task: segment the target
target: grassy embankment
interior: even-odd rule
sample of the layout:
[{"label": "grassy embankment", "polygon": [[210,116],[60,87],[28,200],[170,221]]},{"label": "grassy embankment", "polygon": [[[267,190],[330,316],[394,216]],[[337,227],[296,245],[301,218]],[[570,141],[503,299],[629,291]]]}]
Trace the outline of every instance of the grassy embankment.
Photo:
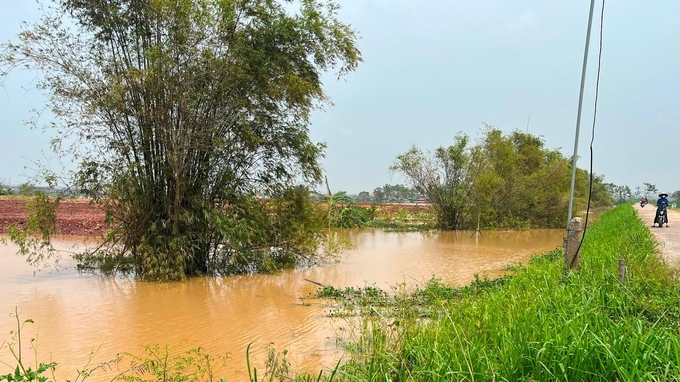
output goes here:
[{"label": "grassy embankment", "polygon": [[[339,290],[329,286],[319,290],[319,294],[340,301],[336,314],[355,316],[357,336],[346,345],[350,355],[335,370],[317,375],[297,375],[290,378],[299,381],[327,380],[362,381],[489,381],[548,380],[667,381],[680,379],[680,336],[678,329],[680,314],[680,286],[675,273],[661,261],[649,230],[628,203],[606,213],[588,231],[582,251],[581,270],[562,277],[562,255],[559,250],[534,258],[527,266],[513,266],[513,276],[495,280],[478,280],[466,287],[452,288],[433,280],[414,292],[391,294],[373,287]],[[274,375],[288,373],[285,362],[273,357],[268,380],[289,380]],[[618,263],[621,258],[627,260],[628,272],[624,284],[618,280]],[[185,371],[178,370],[177,381]],[[250,381],[259,379],[253,372]]]},{"label": "grassy embankment", "polygon": [[[415,293],[390,298],[373,290],[336,290],[327,287],[322,293],[343,300],[344,312],[351,306],[363,310],[355,341],[347,345],[352,354],[339,373],[342,379],[360,381],[541,380],[653,380],[666,381],[680,379],[680,336],[678,329],[680,314],[680,286],[673,271],[661,261],[649,230],[628,204],[605,213],[596,225],[587,231],[580,270],[563,277],[561,255],[558,251],[534,258],[526,267],[515,267],[514,276],[496,281],[479,281],[468,287],[452,289],[434,281]],[[625,259],[628,267],[627,277],[623,285],[618,278],[618,259]]]}]

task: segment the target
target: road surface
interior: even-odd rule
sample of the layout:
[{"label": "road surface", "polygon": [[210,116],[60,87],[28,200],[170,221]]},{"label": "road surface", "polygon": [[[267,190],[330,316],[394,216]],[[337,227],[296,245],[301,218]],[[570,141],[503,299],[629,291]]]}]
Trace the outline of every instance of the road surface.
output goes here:
[{"label": "road surface", "polygon": [[654,205],[650,204],[643,208],[641,208],[639,203],[635,203],[634,207],[637,211],[641,219],[649,226],[651,231],[659,242],[662,256],[669,265],[680,267],[680,212],[678,209],[668,208],[668,217],[669,225],[667,229],[664,224],[664,228],[658,228],[658,224],[652,228],[653,221],[655,216],[656,208]]}]

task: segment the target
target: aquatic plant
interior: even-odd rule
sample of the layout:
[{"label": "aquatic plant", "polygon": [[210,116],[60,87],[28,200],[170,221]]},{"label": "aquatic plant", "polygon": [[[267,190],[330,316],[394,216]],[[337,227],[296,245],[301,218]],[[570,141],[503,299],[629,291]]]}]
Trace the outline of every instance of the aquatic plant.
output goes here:
[{"label": "aquatic plant", "polygon": [[[35,358],[35,364],[32,366],[26,364],[23,355],[24,345],[22,339],[22,332],[24,325],[33,323],[33,319],[20,320],[17,308],[13,316],[16,320],[16,330],[11,332],[12,339],[8,342],[3,342],[0,346],[0,350],[7,349],[10,353],[12,358],[17,364],[13,366],[1,361],[2,364],[14,370],[13,372],[4,375],[0,375],[0,381],[15,382],[50,382],[49,378],[45,375],[49,372],[53,373],[57,365],[57,362],[44,363],[38,361],[37,356]],[[30,342],[32,348],[37,355],[36,339],[31,337]]]}]

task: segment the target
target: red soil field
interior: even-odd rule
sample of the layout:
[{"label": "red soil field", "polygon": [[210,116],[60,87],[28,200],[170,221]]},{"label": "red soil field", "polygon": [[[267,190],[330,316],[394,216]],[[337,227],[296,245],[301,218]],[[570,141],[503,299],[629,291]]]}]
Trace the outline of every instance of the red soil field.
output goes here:
[{"label": "red soil field", "polygon": [[[57,210],[57,234],[66,235],[74,235],[83,236],[94,235],[101,232],[104,227],[105,213],[86,199],[63,199],[60,204]],[[20,226],[25,223],[28,212],[26,206],[31,198],[21,197],[6,196],[0,198],[0,233],[7,233],[8,228],[12,223]]]},{"label": "red soil field", "polygon": [[[57,234],[66,235],[88,236],[100,233],[104,228],[105,213],[88,199],[63,199],[60,203],[57,212]],[[0,233],[7,233],[8,228],[12,223],[20,226],[25,223],[28,212],[26,206],[30,199],[26,197],[12,196],[0,196]],[[382,204],[377,205],[380,210],[393,212],[400,209],[415,210],[427,210],[431,206],[423,204]],[[358,206],[370,208],[371,204],[359,204]]]}]

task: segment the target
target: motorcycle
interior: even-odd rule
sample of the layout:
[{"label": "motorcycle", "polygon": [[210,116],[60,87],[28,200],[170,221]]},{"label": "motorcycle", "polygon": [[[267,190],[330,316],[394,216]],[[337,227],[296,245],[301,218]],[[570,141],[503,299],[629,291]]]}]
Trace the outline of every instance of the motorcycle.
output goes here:
[{"label": "motorcycle", "polygon": [[649,203],[645,200],[641,200],[640,203],[641,208],[643,208]]},{"label": "motorcycle", "polygon": [[663,227],[664,222],[668,228],[667,208],[667,204],[665,203],[661,203],[661,204],[657,206],[657,215],[654,223],[659,224],[659,228]]}]

